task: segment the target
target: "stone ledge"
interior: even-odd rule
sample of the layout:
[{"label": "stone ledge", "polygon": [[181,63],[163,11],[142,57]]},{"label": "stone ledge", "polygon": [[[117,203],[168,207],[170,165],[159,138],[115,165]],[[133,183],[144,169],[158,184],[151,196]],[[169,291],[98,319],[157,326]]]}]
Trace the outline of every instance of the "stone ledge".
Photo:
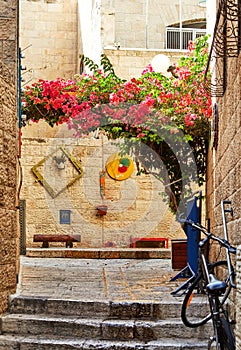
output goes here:
[{"label": "stone ledge", "polygon": [[83,249],[73,248],[65,249],[67,248],[46,248],[48,249],[40,248],[26,248],[26,257],[59,258],[65,258],[88,259],[171,259],[171,249],[143,248],[122,248],[118,249],[106,248],[99,248],[94,249],[88,248]]}]

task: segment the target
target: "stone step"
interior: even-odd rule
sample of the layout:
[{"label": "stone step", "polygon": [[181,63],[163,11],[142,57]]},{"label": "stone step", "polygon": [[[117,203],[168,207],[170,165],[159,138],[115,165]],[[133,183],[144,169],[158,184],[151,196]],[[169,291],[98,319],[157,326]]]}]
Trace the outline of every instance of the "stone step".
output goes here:
[{"label": "stone step", "polygon": [[[171,349],[202,350],[207,349],[207,338],[212,332],[210,328],[212,323],[196,329],[186,328],[182,323],[180,317],[182,298],[175,298],[167,294],[165,300],[155,301],[125,301],[121,302],[105,301],[85,301],[38,297],[22,296],[17,294],[12,296],[8,314],[2,316],[1,323],[0,350],[68,350],[72,349],[113,350],[167,350]],[[200,309],[197,304],[194,308],[194,314],[199,313]]]},{"label": "stone step", "polygon": [[182,299],[176,298],[168,298],[165,300],[159,302],[153,301],[144,301],[136,302],[126,301],[122,302],[102,301],[88,301],[68,300],[40,297],[18,296],[13,296],[10,302],[9,313],[18,313],[55,315],[94,318],[103,317],[107,318],[130,319],[156,319],[175,318],[180,316]]},{"label": "stone step", "polygon": [[6,336],[0,335],[0,350],[71,350],[75,349],[90,350],[174,350],[207,350],[207,340],[201,341],[197,341],[197,339],[184,339],[180,338],[178,339],[164,338],[159,341],[151,341],[145,342],[128,340],[128,341],[89,340],[83,339],[79,339],[55,337],[53,335],[51,338],[40,336],[26,336],[8,335]]},{"label": "stone step", "polygon": [[[9,313],[15,313],[41,314],[52,315],[71,316],[87,318],[96,318],[101,317],[123,319],[154,319],[179,318],[181,313],[181,307],[183,299],[178,297],[174,298],[167,295],[166,299],[159,302],[155,301],[142,301],[138,302],[126,301],[122,302],[102,301],[85,301],[49,298],[41,297],[17,296],[13,296],[10,302]],[[192,302],[192,309],[193,317],[200,316],[200,312],[207,314],[208,310],[208,304],[204,305],[202,303],[202,309],[200,310],[200,304]]]},{"label": "stone step", "polygon": [[31,335],[40,335],[69,337],[69,333],[74,339],[79,338],[109,340],[134,340],[147,341],[165,338],[167,334],[171,338],[189,338],[204,339],[204,334],[210,334],[210,324],[200,327],[196,329],[186,328],[183,324],[180,319],[172,319],[149,321],[151,320],[141,320],[93,319],[88,319],[72,317],[55,317],[46,315],[8,314],[2,317],[1,324],[1,328],[2,334]]}]

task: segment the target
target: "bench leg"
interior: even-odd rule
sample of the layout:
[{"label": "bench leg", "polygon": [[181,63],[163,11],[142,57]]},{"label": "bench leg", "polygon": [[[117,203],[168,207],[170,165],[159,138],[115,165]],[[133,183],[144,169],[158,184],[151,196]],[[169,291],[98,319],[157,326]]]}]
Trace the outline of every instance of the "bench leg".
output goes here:
[{"label": "bench leg", "polygon": [[66,244],[66,248],[72,248],[73,246],[73,242],[67,241]]},{"label": "bench leg", "polygon": [[42,248],[49,248],[49,242],[45,242],[45,240],[42,244]]}]

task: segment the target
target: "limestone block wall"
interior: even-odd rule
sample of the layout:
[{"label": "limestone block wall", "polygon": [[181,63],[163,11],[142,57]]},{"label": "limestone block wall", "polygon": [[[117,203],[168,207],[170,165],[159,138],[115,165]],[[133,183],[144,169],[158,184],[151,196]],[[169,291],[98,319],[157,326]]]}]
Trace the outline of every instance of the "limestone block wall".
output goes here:
[{"label": "limestone block wall", "polygon": [[111,45],[115,42],[120,43],[120,48],[165,49],[166,27],[179,24],[181,18],[183,24],[195,22],[197,20],[206,19],[206,9],[199,7],[197,1],[189,0],[182,0],[180,10],[180,1],[152,0],[114,0],[102,0],[102,33],[103,47]]},{"label": "limestone block wall", "polygon": [[226,93],[223,98],[218,99],[219,113],[218,136],[218,144],[217,149],[210,149],[209,160],[209,169],[207,186],[208,206],[208,216],[211,220],[212,227],[219,233],[222,234],[222,221],[220,204],[222,199],[232,200],[232,204],[235,208],[234,213],[234,217],[229,219],[228,228],[232,242],[236,245],[241,244],[241,238],[239,234],[241,226],[241,204],[240,200],[241,192],[241,180],[240,176],[241,162],[241,140],[240,136],[241,128],[241,119],[240,115],[241,109],[240,97],[241,69],[240,70],[241,57],[238,59],[228,59],[229,64],[227,68],[228,74],[228,81]]},{"label": "limestone block wall", "polygon": [[[170,240],[174,238],[185,238],[183,232],[164,202],[162,197],[163,187],[160,182],[150,175],[137,176],[135,170],[128,180],[118,181],[114,180],[106,174],[105,179],[105,198],[103,202],[100,193],[100,181],[99,172],[104,169],[109,156],[118,151],[118,146],[105,139],[95,139],[91,138],[81,139],[73,138],[64,126],[52,129],[43,122],[39,125],[30,125],[23,130],[22,162],[24,179],[23,188],[21,192],[21,199],[26,199],[26,217],[27,247],[39,246],[39,243],[33,243],[33,234],[65,233],[74,234],[81,234],[81,243],[75,245],[81,247],[104,247],[110,240],[118,247],[129,247],[131,237],[166,237]],[[83,176],[67,189],[60,193],[56,198],[52,198],[32,173],[31,168],[49,154],[58,150],[62,145],[80,162],[83,169]],[[66,159],[65,169],[58,170],[52,156],[44,164],[39,167],[39,171],[54,191],[58,192],[72,180],[78,173],[71,163]],[[60,210],[70,210],[71,219],[69,224],[60,224]],[[102,217],[97,216],[96,206],[103,203],[108,205],[107,215]]]},{"label": "limestone block wall", "polygon": [[[241,140],[240,136],[241,130],[241,56],[238,58],[228,59],[228,64],[227,69],[228,75],[227,88],[224,97],[217,100],[219,108],[218,139],[217,149],[210,149],[208,164],[207,199],[207,216],[210,220],[212,230],[219,235],[223,237],[223,231],[220,200],[231,200],[234,208],[234,217],[228,216],[228,229],[229,237],[233,245],[237,246],[241,244],[241,238],[240,234],[241,228],[241,180],[240,176],[241,168]],[[240,293],[237,291],[236,301],[233,299],[234,305],[233,310],[237,312],[238,316],[238,322],[236,327],[238,336],[237,340],[238,344],[237,349],[240,349],[241,340],[241,327],[240,310],[241,304]],[[238,285],[240,288],[240,252],[236,260]],[[212,249],[212,254],[215,255],[215,250]]]},{"label": "limestone block wall", "polygon": [[20,0],[20,46],[25,57],[23,63],[30,71],[24,75],[25,81],[29,80],[33,81],[40,78],[45,79],[54,79],[57,77],[72,77],[77,73],[78,39],[78,27],[77,0]]},{"label": "limestone block wall", "polygon": [[17,165],[16,158],[16,125],[17,121],[16,102],[16,93],[17,33],[18,0],[11,1],[1,1],[0,4],[0,169],[0,258],[0,274],[1,278],[0,289],[0,314],[6,311],[8,304],[8,298],[10,294],[15,292],[16,286],[16,275],[18,271],[19,256],[17,247],[18,229],[18,223],[16,209],[16,192],[17,180],[16,169]]},{"label": "limestone block wall", "polygon": [[0,174],[0,254],[0,274],[1,278],[0,291],[0,314],[7,310],[8,302],[8,298],[10,294],[15,292],[16,284],[16,278],[18,262],[17,237],[18,237],[17,225],[16,202],[16,102],[15,98],[16,94],[15,87],[9,69],[2,63],[0,63],[0,150],[0,165],[1,169]]},{"label": "limestone block wall", "polygon": [[12,1],[1,1],[0,4],[0,61],[4,63],[9,69],[9,73],[13,78],[16,72],[15,70],[17,57],[16,52],[16,32],[17,20],[16,22],[17,16],[17,7],[18,1],[14,0]]},{"label": "limestone block wall", "polygon": [[[177,63],[179,58],[183,55],[183,52],[177,51],[154,50],[134,49],[120,49],[118,50],[105,48],[104,52],[110,60],[112,64],[116,74],[120,77],[128,80],[134,77],[136,78],[140,77],[142,72],[147,66],[147,65],[151,64],[152,59],[157,55],[166,55],[169,59],[171,64]],[[171,74],[166,72],[166,68],[164,68],[163,73],[167,76]]]},{"label": "limestone block wall", "polygon": [[[46,79],[54,79],[58,77],[68,77],[72,78],[74,74],[79,73],[79,56],[83,54],[98,63],[103,50],[115,47],[114,42],[119,42],[121,48],[128,57],[133,56],[131,62],[127,60],[124,66],[124,70],[128,69],[138,73],[142,65],[139,54],[133,54],[127,53],[126,48],[160,50],[165,49],[166,26],[180,23],[180,11],[183,24],[198,20],[205,19],[205,9],[199,7],[191,0],[182,0],[182,9],[179,8],[179,1],[168,3],[164,0],[159,1],[153,0],[114,0],[97,0],[93,1],[77,0],[20,0],[20,45],[25,57],[23,63],[27,68],[28,72],[24,74],[25,82],[34,81],[39,78]],[[118,63],[118,70],[122,70],[122,59]],[[129,68],[125,67],[130,64]]]},{"label": "limestone block wall", "polygon": [[240,303],[241,297],[241,246],[239,246],[237,252],[237,260],[236,269],[237,275],[236,280],[237,284],[236,301],[237,299],[236,310],[236,319],[237,323],[236,328],[236,349],[239,350],[241,349],[241,301]]}]

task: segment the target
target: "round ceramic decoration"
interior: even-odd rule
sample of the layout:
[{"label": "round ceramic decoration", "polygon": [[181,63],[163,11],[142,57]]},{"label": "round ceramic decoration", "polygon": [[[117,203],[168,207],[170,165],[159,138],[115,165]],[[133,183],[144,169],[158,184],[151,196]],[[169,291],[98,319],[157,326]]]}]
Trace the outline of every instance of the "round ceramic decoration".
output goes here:
[{"label": "round ceramic decoration", "polygon": [[117,153],[112,155],[108,158],[108,159],[106,163],[106,169],[109,176],[114,179],[119,181],[124,180],[130,177],[132,174],[134,170],[134,165],[133,161],[130,156],[126,155],[121,156]]}]

